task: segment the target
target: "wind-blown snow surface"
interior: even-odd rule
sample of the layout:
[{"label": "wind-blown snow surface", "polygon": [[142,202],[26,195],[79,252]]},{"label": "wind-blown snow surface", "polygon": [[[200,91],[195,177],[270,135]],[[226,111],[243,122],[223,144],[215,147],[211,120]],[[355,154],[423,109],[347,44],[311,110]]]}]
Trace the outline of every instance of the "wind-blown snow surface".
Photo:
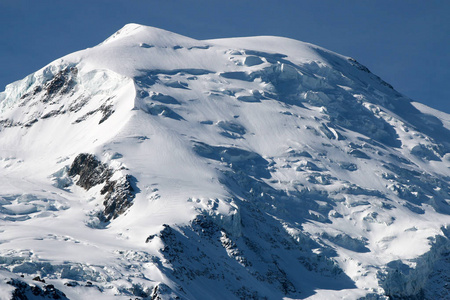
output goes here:
[{"label": "wind-blown snow surface", "polygon": [[411,101],[354,60],[310,44],[279,37],[257,37],[199,41],[151,27],[129,24],[98,46],[65,56],[22,80],[9,85],[0,96],[0,265],[0,298],[55,297],[74,299],[176,299],[342,299],[402,297],[438,299],[449,298],[450,248],[448,227],[450,210],[450,116]]}]

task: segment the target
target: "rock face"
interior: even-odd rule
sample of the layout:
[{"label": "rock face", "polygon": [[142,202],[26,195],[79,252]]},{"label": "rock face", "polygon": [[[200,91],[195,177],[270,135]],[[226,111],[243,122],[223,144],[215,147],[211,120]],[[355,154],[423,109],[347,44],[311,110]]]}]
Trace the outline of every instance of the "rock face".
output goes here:
[{"label": "rock face", "polygon": [[102,184],[109,180],[113,174],[113,171],[109,169],[107,165],[103,164],[99,161],[94,156],[90,154],[82,153],[77,156],[68,171],[69,176],[74,176],[79,175],[79,179],[77,180],[76,184],[82,187],[87,190],[99,184]]},{"label": "rock face", "polygon": [[108,179],[101,191],[101,194],[105,196],[105,200],[103,203],[105,207],[104,212],[104,219],[107,221],[114,219],[125,212],[132,204],[132,202],[135,197],[135,190],[132,185],[136,182],[135,178],[131,175],[127,175],[117,180],[112,181]]},{"label": "rock face", "polygon": [[313,45],[275,36],[199,41],[151,27],[129,24],[98,46],[65,56],[6,88],[0,95],[0,268],[0,298],[29,297],[34,289],[41,298],[57,296],[78,299],[306,299],[450,299],[448,286],[450,237],[448,233],[450,205],[450,116],[410,100],[356,61]]},{"label": "rock face", "polygon": [[64,293],[57,289],[51,284],[45,285],[41,288],[40,286],[34,285],[29,285],[26,283],[17,279],[12,279],[7,282],[8,285],[15,287],[14,291],[12,292],[12,296],[10,300],[17,300],[40,299],[54,299],[69,300]]},{"label": "rock face", "polygon": [[79,176],[76,184],[88,190],[95,186],[103,184],[103,188],[101,190],[100,194],[105,196],[103,201],[104,209],[101,216],[102,221],[108,222],[122,214],[132,205],[132,202],[135,197],[135,189],[133,186],[137,180],[134,177],[128,174],[117,180],[110,180],[114,173],[115,172],[105,164],[96,159],[94,155],[83,153],[77,156],[68,170],[68,176]]},{"label": "rock face", "polygon": [[[57,73],[53,78],[44,85],[44,89],[46,92],[46,97],[43,101],[47,101],[51,100],[54,95],[58,93],[66,94],[74,87],[76,83],[74,79],[78,71],[76,67],[66,67],[66,68]],[[39,89],[35,89],[33,94],[39,93]]]}]

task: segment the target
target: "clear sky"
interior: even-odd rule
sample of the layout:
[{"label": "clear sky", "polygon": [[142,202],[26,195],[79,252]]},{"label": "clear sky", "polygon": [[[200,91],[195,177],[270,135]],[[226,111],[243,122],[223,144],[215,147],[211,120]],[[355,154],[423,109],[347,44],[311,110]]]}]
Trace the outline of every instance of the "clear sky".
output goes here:
[{"label": "clear sky", "polygon": [[63,55],[98,44],[127,23],[138,23],[161,28],[198,39],[262,35],[284,36],[315,44],[347,56],[355,58],[398,90],[413,99],[450,114],[450,1],[380,0],[375,1],[357,0],[279,0],[275,1],[261,0],[191,0],[75,0],[71,1],[55,0],[0,0],[0,91],[7,84],[24,77]]}]

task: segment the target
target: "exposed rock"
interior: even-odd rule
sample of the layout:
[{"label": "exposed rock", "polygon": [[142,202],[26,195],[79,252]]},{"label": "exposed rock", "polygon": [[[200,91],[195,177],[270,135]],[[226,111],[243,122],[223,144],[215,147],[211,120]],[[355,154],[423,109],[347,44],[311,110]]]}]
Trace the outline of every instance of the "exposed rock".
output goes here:
[{"label": "exposed rock", "polygon": [[113,106],[109,104],[105,103],[98,108],[94,110],[88,112],[73,122],[74,123],[79,123],[86,120],[89,116],[96,114],[97,112],[101,112],[102,113],[102,117],[99,122],[98,124],[100,124],[107,120],[114,112]]},{"label": "exposed rock", "polygon": [[53,110],[41,116],[42,119],[46,119],[54,116],[59,115],[66,113],[66,111],[61,109],[57,110]]},{"label": "exposed rock", "polygon": [[170,287],[163,283],[160,283],[154,287],[151,296],[150,300],[159,300],[180,299],[180,297],[175,294]]},{"label": "exposed rock", "polygon": [[135,191],[131,183],[136,181],[134,177],[130,175],[127,175],[116,181],[110,181],[108,180],[102,189],[100,194],[105,195],[105,199],[103,203],[105,207],[104,210],[104,216],[106,221],[114,219],[123,213],[132,205],[132,201],[135,196]]},{"label": "exposed rock", "polygon": [[107,165],[102,163],[96,159],[94,155],[83,153],[77,156],[68,171],[69,176],[74,176],[79,175],[79,178],[76,184],[88,190],[94,186],[105,182],[110,179],[113,173],[108,167]]},{"label": "exposed rock", "polygon": [[32,279],[35,281],[37,281],[45,283],[45,280],[40,278],[40,276],[37,276]]},{"label": "exposed rock", "polygon": [[58,93],[64,94],[69,92],[76,84],[74,77],[76,77],[78,70],[76,67],[66,67],[66,68],[57,73],[52,79],[45,84],[44,88],[46,92],[46,96],[43,100],[43,102],[48,102],[52,96]]},{"label": "exposed rock", "polygon": [[101,216],[99,216],[102,221],[108,222],[122,214],[130,207],[137,191],[133,186],[137,181],[134,177],[128,174],[117,180],[110,180],[114,172],[114,171],[105,164],[96,159],[94,155],[83,153],[77,156],[68,171],[69,176],[74,176],[79,175],[79,178],[76,184],[88,190],[94,186],[101,184],[105,184],[101,190],[101,194],[104,195],[104,209]]},{"label": "exposed rock", "polygon": [[99,109],[102,114],[102,117],[98,124],[100,124],[107,120],[114,112],[113,105],[103,104]]},{"label": "exposed rock", "polygon": [[42,288],[36,285],[29,285],[25,282],[17,279],[12,279],[6,283],[13,286],[16,288],[13,292],[11,300],[17,300],[40,299],[62,299],[60,300],[68,299],[64,293],[57,289],[51,284],[42,286],[44,287]]}]

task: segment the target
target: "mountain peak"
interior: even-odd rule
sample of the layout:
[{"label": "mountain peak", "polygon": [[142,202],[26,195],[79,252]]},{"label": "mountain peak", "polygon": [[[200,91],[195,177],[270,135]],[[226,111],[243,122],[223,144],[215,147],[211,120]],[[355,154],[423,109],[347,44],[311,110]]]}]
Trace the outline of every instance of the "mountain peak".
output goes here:
[{"label": "mountain peak", "polygon": [[144,43],[148,45],[163,47],[166,46],[166,47],[175,46],[180,43],[193,43],[195,40],[172,32],[154,27],[142,25],[134,23],[129,23],[116,32],[108,38],[102,43],[99,45],[103,45],[118,42],[120,39],[122,43],[130,44],[128,43],[137,43],[141,44]]},{"label": "mountain peak", "polygon": [[102,44],[105,44],[109,42],[132,35],[137,33],[136,31],[143,28],[145,26],[138,24],[134,23],[130,23],[125,25],[125,26],[118,30],[104,41]]},{"label": "mountain peak", "polygon": [[0,275],[0,290],[22,295],[39,292],[76,299],[126,297],[170,299],[225,299],[372,298],[448,298],[446,287],[448,268],[450,196],[450,117],[412,102],[355,60],[304,42],[275,37],[252,37],[200,41],[152,27],[128,24],[100,45],[65,56],[10,86],[0,96],[0,221],[2,236],[0,247]]}]

